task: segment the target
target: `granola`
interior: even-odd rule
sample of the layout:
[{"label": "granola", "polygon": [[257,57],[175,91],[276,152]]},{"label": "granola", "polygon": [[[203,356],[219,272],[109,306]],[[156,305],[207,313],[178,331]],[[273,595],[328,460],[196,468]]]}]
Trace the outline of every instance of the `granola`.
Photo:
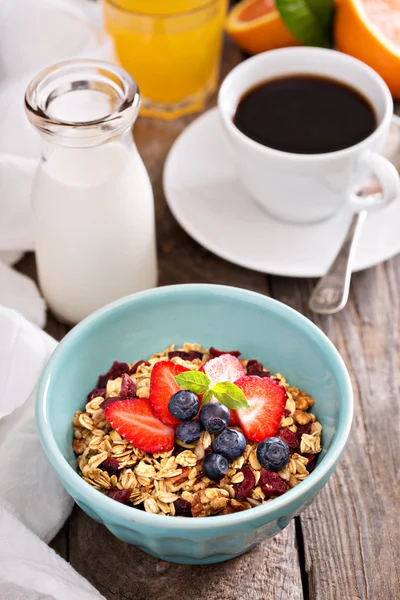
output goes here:
[{"label": "granola", "polygon": [[[212,359],[226,354],[213,348],[205,349],[194,343],[185,343],[180,349],[171,344],[166,350],[155,354],[145,361],[141,360],[132,364],[115,362],[109,372],[99,377],[98,386],[90,393],[83,411],[78,410],[73,418],[74,436],[72,446],[77,458],[78,473],[87,483],[109,497],[149,513],[188,517],[200,517],[229,514],[261,505],[301,483],[315,467],[315,457],[321,450],[322,426],[310,411],[315,401],[303,391],[290,385],[282,374],[271,375],[258,361],[237,358],[247,378],[269,378],[284,388],[286,399],[282,416],[275,435],[290,452],[286,465],[276,472],[264,468],[260,463],[259,442],[246,438],[245,448],[241,456],[229,461],[226,474],[216,481],[205,475],[203,464],[212,451],[213,443],[218,434],[203,429],[196,440],[190,443],[183,442],[175,437],[173,447],[167,451],[151,452],[140,449],[112,427],[105,415],[106,408],[125,398],[135,402],[150,398],[151,379],[154,365],[162,361],[175,364],[184,371],[198,371]],[[243,434],[243,427],[240,420],[229,427]],[[237,357],[240,353],[233,351],[229,355]]]}]

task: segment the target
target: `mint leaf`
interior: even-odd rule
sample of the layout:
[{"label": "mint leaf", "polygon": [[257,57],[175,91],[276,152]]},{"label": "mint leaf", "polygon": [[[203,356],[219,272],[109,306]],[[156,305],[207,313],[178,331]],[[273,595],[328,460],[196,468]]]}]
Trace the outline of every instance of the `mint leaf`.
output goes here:
[{"label": "mint leaf", "polygon": [[179,386],[192,392],[198,395],[203,394],[207,391],[210,385],[211,381],[205,373],[198,371],[186,371],[175,377],[175,381],[177,382]]},{"label": "mint leaf", "polygon": [[213,392],[210,390],[208,390],[204,395],[203,397],[202,404],[206,404],[210,402],[213,397]]},{"label": "mint leaf", "polygon": [[216,398],[220,402],[230,409],[235,409],[248,408],[249,406],[245,396],[243,392],[239,387],[232,383],[228,382],[221,382],[215,384],[210,391]]},{"label": "mint leaf", "polygon": [[313,46],[332,47],[332,32],[334,12],[334,0],[276,0],[276,7],[285,23],[293,35],[304,45]]}]

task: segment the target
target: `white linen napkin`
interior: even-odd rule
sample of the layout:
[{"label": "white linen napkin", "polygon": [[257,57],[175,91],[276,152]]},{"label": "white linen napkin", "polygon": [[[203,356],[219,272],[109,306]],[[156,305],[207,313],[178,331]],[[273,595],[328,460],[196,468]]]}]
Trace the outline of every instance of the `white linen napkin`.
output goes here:
[{"label": "white linen napkin", "polygon": [[101,31],[101,13],[99,4],[90,0],[1,0],[0,7],[0,233],[0,305],[17,309],[29,319],[42,327],[45,322],[45,305],[35,285],[26,278],[6,266],[15,262],[21,257],[22,252],[34,249],[31,213],[29,197],[34,171],[40,156],[41,141],[29,123],[24,112],[24,95],[26,87],[34,75],[48,65],[71,58],[94,58],[113,61],[114,57],[113,45],[109,37]]},{"label": "white linen napkin", "polygon": [[0,306],[0,458],[2,479],[0,489],[0,600],[93,600],[104,598],[65,561],[45,544],[54,537],[70,514],[73,502],[58,480],[47,459],[39,441],[34,418],[34,405],[37,382],[45,364],[56,345],[55,341],[37,327],[12,310]]}]

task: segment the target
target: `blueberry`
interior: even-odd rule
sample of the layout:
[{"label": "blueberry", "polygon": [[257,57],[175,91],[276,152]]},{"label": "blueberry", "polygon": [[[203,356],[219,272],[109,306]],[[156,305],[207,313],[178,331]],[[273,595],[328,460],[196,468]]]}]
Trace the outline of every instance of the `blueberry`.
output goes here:
[{"label": "blueberry", "polygon": [[198,421],[192,421],[184,421],[177,426],[176,431],[176,437],[185,444],[189,444],[199,439],[201,435],[201,429],[200,425]]},{"label": "blueberry", "polygon": [[219,454],[215,453],[210,453],[204,458],[203,463],[203,469],[204,473],[209,479],[214,480],[219,480],[223,478],[227,473],[229,467],[227,459],[223,456]]},{"label": "blueberry", "polygon": [[278,471],[285,467],[288,464],[290,455],[290,449],[287,443],[282,439],[274,437],[270,437],[258,444],[257,451],[257,457],[260,464],[266,469],[272,471]]},{"label": "blueberry", "polygon": [[193,392],[186,390],[182,390],[175,393],[169,400],[168,405],[169,412],[177,419],[185,421],[192,419],[197,415],[200,405],[199,399]]},{"label": "blueberry", "polygon": [[222,455],[230,461],[231,461],[243,455],[246,448],[246,439],[242,433],[234,429],[225,429],[213,440],[212,447],[214,451]]},{"label": "blueberry", "polygon": [[219,402],[211,402],[205,405],[200,411],[199,418],[201,426],[207,431],[211,433],[220,433],[228,424],[229,426],[230,413],[229,409],[224,405]]}]

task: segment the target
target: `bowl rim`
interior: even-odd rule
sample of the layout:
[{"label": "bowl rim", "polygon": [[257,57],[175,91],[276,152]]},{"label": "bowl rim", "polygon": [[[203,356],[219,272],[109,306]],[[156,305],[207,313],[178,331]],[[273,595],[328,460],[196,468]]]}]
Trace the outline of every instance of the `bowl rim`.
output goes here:
[{"label": "bowl rim", "polygon": [[[300,504],[321,487],[319,483],[332,472],[344,451],[351,428],[353,413],[353,393],[349,374],[343,360],[336,348],[326,335],[310,320],[294,309],[276,300],[256,292],[230,286],[211,284],[176,284],[152,289],[136,293],[113,302],[96,311],[75,326],[60,342],[51,356],[40,378],[36,397],[35,414],[40,439],[46,455],[61,481],[74,491],[75,496],[91,508],[98,509],[101,516],[107,513],[107,520],[112,519],[168,529],[202,530],[217,527],[225,527],[250,521],[264,517],[267,521],[276,518],[275,512],[283,513],[294,504]],[[149,298],[171,296],[188,292],[197,295],[227,295],[241,301],[250,302],[281,316],[311,337],[326,352],[340,392],[340,407],[337,431],[327,452],[320,464],[301,484],[289,490],[283,495],[257,507],[228,515],[221,515],[199,519],[172,518],[166,515],[154,514],[121,504],[99,492],[84,481],[72,467],[59,449],[49,424],[48,413],[48,391],[52,375],[53,365],[61,360],[64,352],[78,341],[81,335],[100,318],[124,306]]]}]

